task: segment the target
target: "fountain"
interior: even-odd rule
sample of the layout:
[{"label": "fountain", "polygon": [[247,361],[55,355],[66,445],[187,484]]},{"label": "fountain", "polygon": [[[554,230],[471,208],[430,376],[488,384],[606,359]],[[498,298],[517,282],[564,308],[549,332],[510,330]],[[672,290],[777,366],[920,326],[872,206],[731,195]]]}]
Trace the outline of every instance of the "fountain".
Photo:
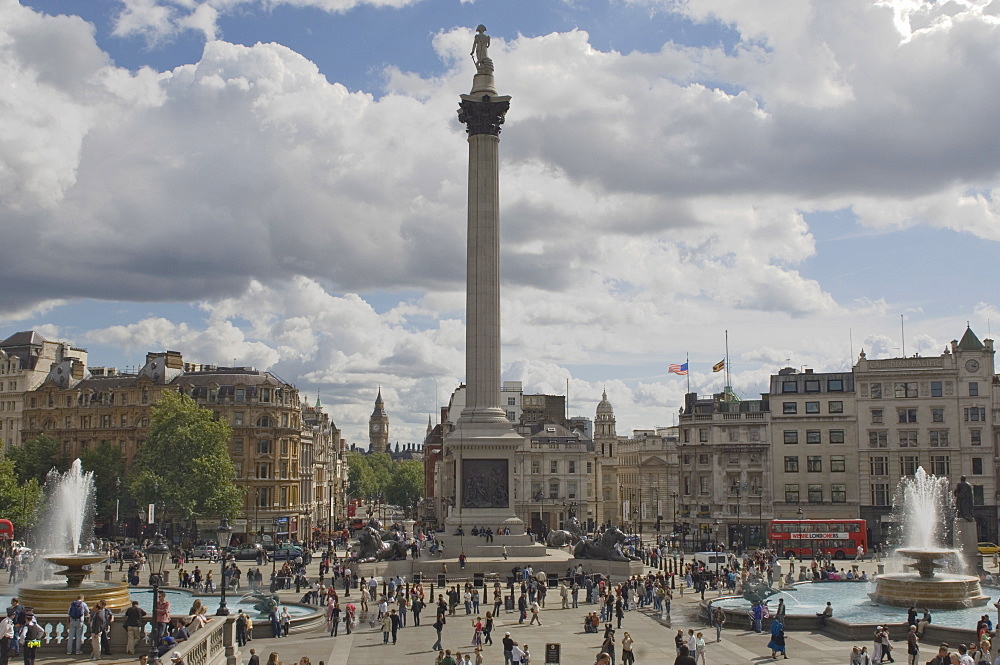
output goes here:
[{"label": "fountain", "polygon": [[105,559],[104,553],[83,550],[83,543],[89,540],[93,515],[94,486],[92,472],[83,472],[81,462],[78,458],[65,474],[51,472],[46,483],[46,505],[41,523],[39,540],[43,550],[54,553],[42,556],[47,562],[66,567],[54,573],[66,577],[66,582],[38,582],[21,585],[18,591],[20,602],[40,614],[61,614],[66,612],[71,602],[82,594],[90,607],[103,599],[113,611],[125,610],[130,604],[128,588],[124,582],[87,581],[92,565]]},{"label": "fountain", "polygon": [[868,596],[877,603],[900,607],[916,606],[937,609],[955,609],[985,605],[990,599],[982,593],[978,577],[970,575],[938,572],[938,569],[947,568],[950,562],[958,561],[965,565],[959,550],[944,547],[952,512],[951,493],[947,479],[929,475],[920,467],[912,478],[901,481],[900,488],[902,531],[904,546],[897,549],[896,554],[916,561],[905,565],[917,572],[883,574],[875,577],[875,591]]}]

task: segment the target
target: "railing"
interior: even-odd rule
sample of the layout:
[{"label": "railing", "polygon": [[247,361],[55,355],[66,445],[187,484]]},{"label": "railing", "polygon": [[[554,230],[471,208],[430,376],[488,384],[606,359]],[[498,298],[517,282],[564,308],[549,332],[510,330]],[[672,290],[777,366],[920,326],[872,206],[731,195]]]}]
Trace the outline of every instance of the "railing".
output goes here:
[{"label": "railing", "polygon": [[[183,659],[189,665],[236,665],[237,661],[235,645],[235,616],[223,617],[213,617],[209,623],[197,631],[188,639],[175,646],[173,650],[180,652]],[[68,638],[69,620],[66,615],[36,615],[36,620],[45,632],[39,651],[44,654],[65,653]],[[109,634],[110,645],[112,652],[124,654],[127,636],[123,621],[119,620],[112,624]],[[149,641],[141,640],[136,645],[136,653],[149,652]],[[83,639],[82,650],[89,651],[91,643],[89,629]],[[147,638],[153,626],[147,622]]]}]

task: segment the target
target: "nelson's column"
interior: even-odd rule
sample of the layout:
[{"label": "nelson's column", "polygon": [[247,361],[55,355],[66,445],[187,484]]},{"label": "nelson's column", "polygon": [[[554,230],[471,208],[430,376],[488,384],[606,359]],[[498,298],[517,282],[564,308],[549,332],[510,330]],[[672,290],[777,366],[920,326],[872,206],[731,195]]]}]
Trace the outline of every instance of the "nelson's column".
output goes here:
[{"label": "nelson's column", "polygon": [[466,406],[444,443],[448,473],[454,481],[454,505],[445,522],[449,534],[454,534],[460,526],[467,534],[473,526],[490,527],[495,531],[501,526],[510,527],[512,536],[524,534],[524,523],[515,516],[512,466],[516,451],[524,440],[514,430],[500,403],[501,368],[500,363],[499,204],[498,159],[499,136],[511,97],[498,95],[495,88],[493,64],[487,53],[490,41],[484,26],[479,25],[472,50],[477,70],[470,95],[462,95],[457,118],[466,125],[469,143],[466,347]]}]

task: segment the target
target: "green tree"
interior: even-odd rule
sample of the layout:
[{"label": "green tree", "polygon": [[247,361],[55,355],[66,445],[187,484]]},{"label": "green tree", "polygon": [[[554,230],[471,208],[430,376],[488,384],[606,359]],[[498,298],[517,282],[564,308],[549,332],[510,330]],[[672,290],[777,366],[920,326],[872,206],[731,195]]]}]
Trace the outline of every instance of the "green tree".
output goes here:
[{"label": "green tree", "polygon": [[212,411],[199,407],[192,398],[170,391],[164,391],[153,409],[147,439],[138,452],[127,484],[132,495],[140,504],[155,503],[170,516],[188,521],[197,515],[209,516],[236,515],[242,510],[245,492],[234,484],[235,470],[227,445],[231,437],[231,429],[227,422],[215,420]]},{"label": "green tree", "polygon": [[347,452],[348,472],[348,491],[351,496],[358,498],[369,498],[378,495],[378,483],[376,474],[367,460],[367,456],[357,452]]},{"label": "green tree", "polygon": [[42,504],[42,487],[34,477],[23,483],[18,477],[14,461],[6,457],[0,457],[0,517],[10,519],[15,528],[15,538],[23,539],[26,531],[34,525]]},{"label": "green tree", "polygon": [[83,469],[94,473],[96,516],[110,522],[114,520],[116,512],[116,500],[124,498],[122,490],[127,488],[120,487],[120,480],[125,474],[125,457],[119,447],[113,445],[107,441],[100,441],[97,445],[84,451],[80,456]]},{"label": "green tree", "polygon": [[36,480],[39,485],[43,485],[50,470],[54,468],[61,472],[65,472],[69,468],[69,464],[61,454],[59,441],[46,435],[40,435],[34,438],[24,441],[21,447],[11,447],[6,455],[13,461],[15,472],[19,481],[25,483],[32,479]]},{"label": "green tree", "polygon": [[393,474],[386,492],[387,501],[391,504],[403,507],[408,514],[419,502],[423,496],[424,484],[424,470],[423,463],[415,460],[408,460],[394,464]]}]

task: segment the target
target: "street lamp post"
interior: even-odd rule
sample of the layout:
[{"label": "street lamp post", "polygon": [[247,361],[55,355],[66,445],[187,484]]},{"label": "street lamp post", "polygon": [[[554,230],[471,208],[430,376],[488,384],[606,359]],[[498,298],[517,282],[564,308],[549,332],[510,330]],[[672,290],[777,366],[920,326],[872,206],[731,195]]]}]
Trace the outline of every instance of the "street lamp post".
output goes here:
[{"label": "street lamp post", "polygon": [[216,613],[217,616],[228,616],[230,613],[226,603],[226,579],[225,574],[227,561],[226,550],[230,544],[233,530],[229,524],[227,517],[223,516],[219,525],[216,530],[218,547],[220,551],[221,568],[220,572],[221,594],[219,607]]},{"label": "street lamp post", "polygon": [[153,629],[151,633],[153,637],[150,642],[149,662],[154,662],[158,659],[157,648],[160,637],[160,632],[157,614],[158,594],[162,578],[162,571],[170,555],[169,547],[164,543],[162,535],[157,529],[152,542],[145,552],[150,568],[150,583],[152,587],[152,616]]}]

